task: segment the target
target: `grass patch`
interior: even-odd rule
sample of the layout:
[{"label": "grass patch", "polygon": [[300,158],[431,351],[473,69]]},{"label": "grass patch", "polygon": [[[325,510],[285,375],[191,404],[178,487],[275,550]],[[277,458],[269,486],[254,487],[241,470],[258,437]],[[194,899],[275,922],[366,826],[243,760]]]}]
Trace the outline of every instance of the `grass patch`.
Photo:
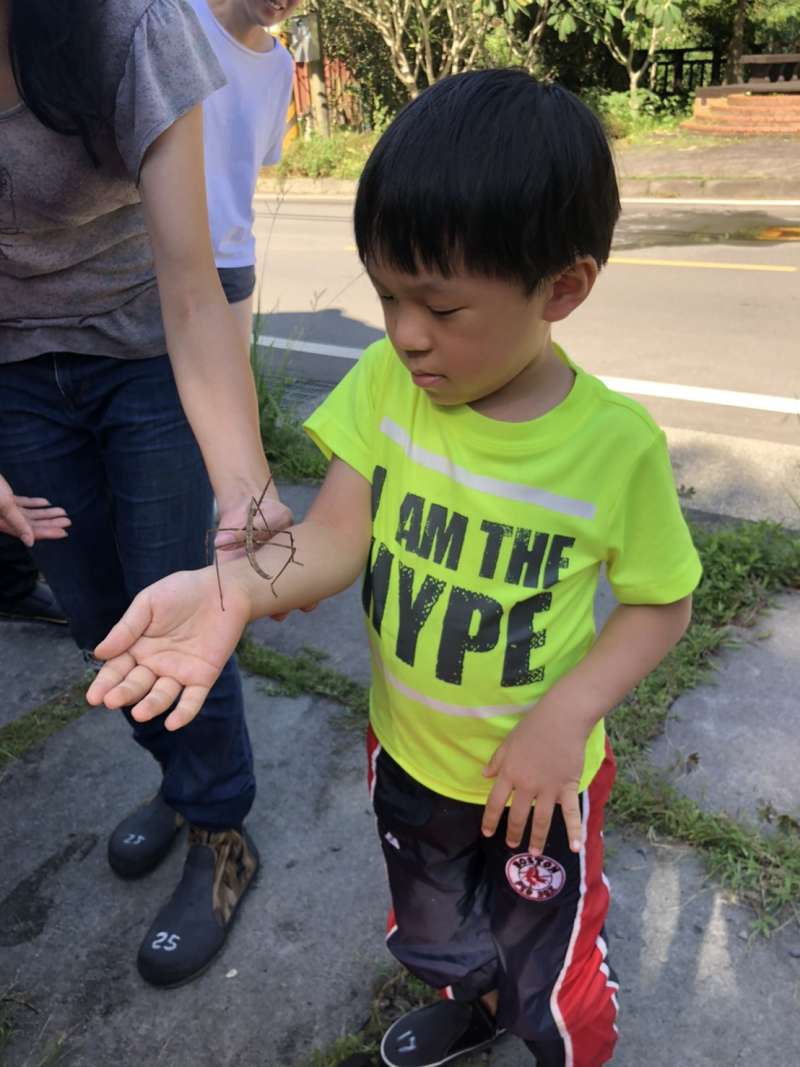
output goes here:
[{"label": "grass patch", "polygon": [[700,852],[711,875],[742,902],[751,906],[755,912],[754,933],[768,934],[777,928],[783,920],[800,919],[800,837],[795,830],[785,827],[768,836],[753,827],[722,814],[704,811],[695,802],[684,796],[661,775],[647,768],[641,768],[637,774],[629,766],[618,780],[612,793],[610,812],[614,820],[643,831],[667,837],[692,846]]},{"label": "grass patch", "polygon": [[[266,374],[258,354],[257,340],[253,341],[251,348],[251,366],[256,387],[261,437],[273,476],[279,482],[284,481],[308,484],[319,484],[324,478],[329,463],[324,456],[303,431],[302,422],[288,400],[287,393],[293,381],[285,371],[277,376]],[[263,316],[259,313],[254,318],[254,333],[256,340],[261,332]]]},{"label": "grass patch", "polygon": [[[404,971],[394,969],[388,974],[382,974],[374,983],[369,1019],[358,1033],[344,1036],[322,1050],[316,1051],[303,1061],[301,1067],[338,1067],[350,1057],[360,1053],[376,1059],[384,1030],[401,1015],[418,1007],[433,1003],[439,999],[437,994],[427,986]],[[464,1067],[468,1067],[473,1061],[463,1060]]]},{"label": "grass patch", "polygon": [[81,717],[88,709],[85,699],[85,692],[93,676],[92,672],[87,672],[86,676],[55,697],[0,728],[0,769],[17,760],[31,749],[45,741],[49,736],[69,723]]},{"label": "grass patch", "polygon": [[[6,1054],[11,1041],[17,1029],[16,1020],[20,1011],[24,1010],[39,1015],[39,1011],[16,986],[12,985],[0,993],[0,1067],[8,1063]],[[60,1034],[42,1044],[43,1030],[34,1043],[38,1048],[29,1049],[29,1054],[25,1061],[25,1067],[52,1067],[61,1062],[64,1054],[67,1035]]]},{"label": "grass patch", "polygon": [[774,928],[786,913],[795,914],[800,894],[800,836],[790,819],[779,823],[777,833],[766,836],[756,828],[722,814],[705,812],[697,803],[682,795],[665,777],[646,765],[647,745],[662,732],[673,702],[709,675],[715,653],[731,640],[730,625],[752,626],[777,591],[800,587],[800,540],[775,524],[761,523],[711,529],[695,524],[692,533],[703,563],[704,576],[694,598],[693,624],[682,640],[656,670],[649,675],[608,719],[608,731],[621,771],[608,808],[613,818],[640,829],[650,830],[696,847],[703,855],[712,875],[756,911],[756,928],[764,933]]},{"label": "grass patch", "polygon": [[305,649],[293,656],[276,651],[245,637],[240,642],[237,651],[239,663],[247,671],[267,678],[276,683],[276,691],[291,697],[307,694],[313,694],[339,704],[349,712],[353,723],[361,728],[365,725],[369,711],[368,688],[325,665],[327,654],[315,649]]},{"label": "grass patch", "polygon": [[359,177],[367,158],[379,135],[375,132],[363,133],[339,130],[326,137],[316,135],[293,141],[274,171],[279,179],[286,179],[291,177],[330,178],[346,180],[354,180]]}]

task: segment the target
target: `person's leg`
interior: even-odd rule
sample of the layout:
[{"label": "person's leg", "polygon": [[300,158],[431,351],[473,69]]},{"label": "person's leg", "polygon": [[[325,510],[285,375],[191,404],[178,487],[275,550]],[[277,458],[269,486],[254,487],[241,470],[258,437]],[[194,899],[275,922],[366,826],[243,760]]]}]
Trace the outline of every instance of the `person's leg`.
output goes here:
[{"label": "person's leg", "polygon": [[39,570],[29,549],[17,538],[0,533],[0,617],[15,620],[42,622],[65,625],[67,621],[48,585],[39,581]]},{"label": "person's leg", "polygon": [[21,600],[33,592],[37,584],[38,570],[28,549],[19,539],[5,534],[0,534],[0,603],[10,603]]},{"label": "person's leg", "polygon": [[36,568],[45,575],[67,617],[78,646],[89,652],[127,606],[128,600],[116,548],[111,513],[99,449],[91,431],[83,427],[77,412],[68,398],[68,382],[59,382],[55,358],[49,355],[18,363],[0,365],[0,469],[18,494],[47,497],[65,507],[72,521],[67,539],[37,542],[31,552]]},{"label": "person's leg", "polygon": [[[125,610],[133,593],[168,570],[201,565],[210,491],[194,484],[192,450],[173,441],[175,457],[163,448],[166,426],[181,423],[166,411],[177,403],[174,385],[163,361],[119,361],[69,355],[0,367],[0,469],[21,493],[59,499],[74,521],[67,539],[36,544],[35,558],[65,608],[78,645],[89,653]],[[203,968],[224,942],[230,922],[258,864],[256,851],[236,828],[249,810],[254,791],[252,763],[235,664],[228,665],[211,701],[211,713],[195,732],[169,734],[157,724],[139,732],[137,739],[156,756],[170,781],[169,793],[200,826],[192,828],[192,846],[180,885],[167,906],[158,916],[140,952],[140,969],[150,981],[160,984],[183,981]],[[160,480],[159,465],[170,460],[190,480],[189,490],[175,494]],[[131,463],[140,465],[127,484],[123,451],[131,452]],[[115,467],[116,500],[109,493],[107,471]],[[142,845],[147,835],[134,825],[127,836]],[[124,546],[129,574],[123,575],[117,541]],[[159,820],[174,837],[174,821]],[[164,544],[162,563],[152,563]]]},{"label": "person's leg", "polygon": [[616,1018],[618,984],[608,962],[604,926],[609,900],[608,886],[604,877],[602,831],[604,807],[614,779],[614,763],[610,752],[590,787],[581,796],[585,842],[579,855],[570,851],[564,822],[558,807],[541,858],[509,848],[504,843],[505,817],[485,849],[492,885],[491,929],[500,959],[497,1022],[524,1040],[536,1059],[537,1067],[600,1067],[611,1060],[617,1038]]},{"label": "person's leg", "polygon": [[[164,770],[162,799],[189,821],[189,847],[184,873],[172,897],[160,911],[141,944],[137,962],[141,975],[154,985],[178,985],[199,974],[223,946],[232,921],[259,865],[257,850],[241,826],[255,795],[253,759],[245,720],[241,684],[235,660],[229,660],[198,716],[185,728],[174,732],[165,730],[162,717],[146,724],[133,723],[137,740],[158,758]],[[180,404],[168,359],[137,360],[125,368],[106,367],[117,387],[103,389],[106,400],[101,429],[101,446],[113,503],[117,543],[129,596],[171,571],[203,567],[206,563],[206,537],[211,521],[212,494],[202,458]]]},{"label": "person's leg", "polygon": [[[174,571],[199,568],[207,564],[206,536],[211,523],[212,495],[202,458],[183,412],[167,357],[161,357],[105,368],[117,387],[102,389],[108,396],[100,429],[100,441],[113,504],[116,539],[128,594],[131,598],[144,587]],[[245,720],[240,680],[234,659],[227,664],[200,713],[190,725],[176,732],[165,730],[162,717],[145,724],[132,722],[136,739],[158,759],[164,771],[163,799],[191,823],[212,831],[240,828],[256,793],[252,754]]]},{"label": "person's leg", "polygon": [[497,986],[498,960],[489,928],[487,890],[480,840],[481,807],[444,798],[419,784],[378,747],[373,734],[369,736],[372,795],[393,903],[387,940],[389,950],[408,970],[448,998],[400,1017],[385,1033],[381,1050],[384,1062],[391,1066],[426,1067],[447,1061],[491,1043],[499,1033],[479,999]]},{"label": "person's leg", "polygon": [[[102,423],[102,405],[92,404],[93,390],[87,393],[81,372],[103,364],[77,356],[59,357],[50,355],[0,368],[0,467],[21,493],[59,499],[73,520],[66,539],[38,542],[34,549],[37,565],[46,574],[66,610],[73,636],[87,657],[130,602],[121,567],[98,430]],[[109,844],[109,860],[115,872],[130,878],[151,871],[169,850],[182,820],[158,796],[132,822],[126,819],[114,833]]]}]

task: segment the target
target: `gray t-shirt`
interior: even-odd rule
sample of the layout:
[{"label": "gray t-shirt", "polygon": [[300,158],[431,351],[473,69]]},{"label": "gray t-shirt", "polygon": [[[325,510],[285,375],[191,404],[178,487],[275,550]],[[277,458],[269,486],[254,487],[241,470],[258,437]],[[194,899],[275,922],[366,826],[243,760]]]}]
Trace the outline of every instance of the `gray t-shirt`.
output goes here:
[{"label": "gray t-shirt", "polygon": [[0,363],[16,362],[54,351],[137,359],[165,353],[166,347],[151,252],[136,184],[147,147],[179,118],[224,83],[224,76],[191,7],[183,0],[104,0],[100,10],[101,76],[109,127],[96,144],[103,165],[96,170],[78,137],[58,134],[42,125],[24,104],[0,113]]}]

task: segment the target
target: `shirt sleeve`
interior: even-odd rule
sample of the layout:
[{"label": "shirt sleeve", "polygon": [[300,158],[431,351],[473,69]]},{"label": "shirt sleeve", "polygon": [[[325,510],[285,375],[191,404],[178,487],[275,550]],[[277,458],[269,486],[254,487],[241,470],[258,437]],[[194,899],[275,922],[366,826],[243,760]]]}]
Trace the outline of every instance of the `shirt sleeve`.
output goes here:
[{"label": "shirt sleeve", "polygon": [[609,582],[618,601],[624,604],[667,604],[682,599],[695,589],[701,577],[702,568],[678,499],[664,433],[660,432],[634,463],[626,486],[619,499],[612,519],[606,563]]},{"label": "shirt sleeve", "polygon": [[304,424],[305,431],[329,459],[336,455],[371,483],[375,464],[374,451],[376,413],[377,409],[375,391],[379,368],[384,354],[385,342],[377,342],[365,351],[358,362]]},{"label": "shirt sleeve", "polygon": [[135,29],[116,96],[114,112],[114,133],[118,149],[132,178],[138,182],[145,153],[152,143],[179,118],[224,84],[226,79],[194,12],[184,0],[155,0],[147,8]]}]

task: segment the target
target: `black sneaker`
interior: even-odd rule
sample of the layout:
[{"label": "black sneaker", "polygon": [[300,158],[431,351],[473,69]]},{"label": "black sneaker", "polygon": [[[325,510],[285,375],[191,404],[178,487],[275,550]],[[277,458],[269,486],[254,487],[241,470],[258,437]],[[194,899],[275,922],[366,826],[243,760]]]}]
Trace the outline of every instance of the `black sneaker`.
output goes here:
[{"label": "black sneaker", "polygon": [[465,1054],[477,1051],[489,1045],[504,1032],[479,1001],[470,1002],[442,1000],[432,1005],[413,1010],[396,1021],[385,1033],[381,1045],[382,1061],[389,1067],[439,1067]]},{"label": "black sneaker", "polygon": [[233,830],[211,832],[190,825],[189,848],[181,880],[168,903],[160,911],[140,947],[137,963],[140,974],[148,982],[156,986],[169,987],[180,985],[199,975],[222,948],[239,906],[259,866],[258,852],[246,832]]},{"label": "black sneaker", "polygon": [[0,598],[0,617],[21,621],[34,621],[62,625],[67,625],[67,620],[52,592],[46,584],[38,583],[34,589],[26,596],[15,599]]},{"label": "black sneaker", "polygon": [[124,819],[113,832],[108,843],[108,861],[113,870],[121,877],[128,879],[138,878],[152,871],[169,852],[185,819],[168,806],[159,792],[153,799]]}]

